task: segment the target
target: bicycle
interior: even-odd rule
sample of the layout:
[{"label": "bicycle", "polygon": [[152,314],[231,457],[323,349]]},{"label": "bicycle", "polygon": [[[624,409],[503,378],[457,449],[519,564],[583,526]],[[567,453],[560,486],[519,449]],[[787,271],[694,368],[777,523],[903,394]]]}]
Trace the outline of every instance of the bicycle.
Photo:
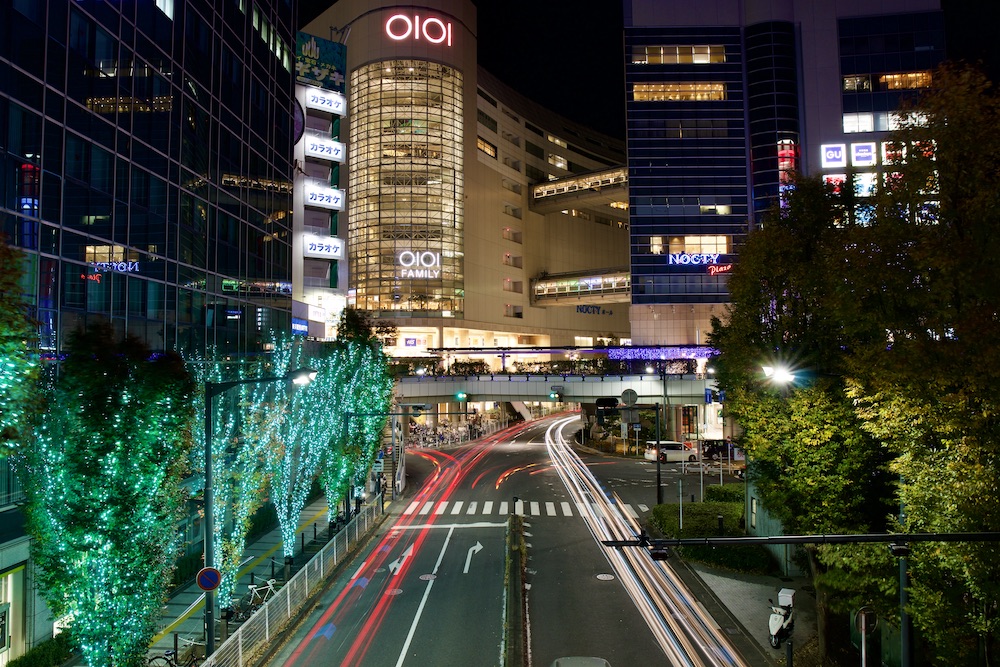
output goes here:
[{"label": "bicycle", "polygon": [[247,595],[232,607],[231,620],[235,622],[242,622],[246,620],[276,594],[277,590],[275,586],[276,579],[268,579],[264,585],[249,585]]},{"label": "bicycle", "polygon": [[194,654],[193,651],[186,661],[180,661],[177,656],[177,652],[171,649],[164,652],[164,656],[156,656],[147,660],[147,667],[197,667],[205,661],[205,658]]}]

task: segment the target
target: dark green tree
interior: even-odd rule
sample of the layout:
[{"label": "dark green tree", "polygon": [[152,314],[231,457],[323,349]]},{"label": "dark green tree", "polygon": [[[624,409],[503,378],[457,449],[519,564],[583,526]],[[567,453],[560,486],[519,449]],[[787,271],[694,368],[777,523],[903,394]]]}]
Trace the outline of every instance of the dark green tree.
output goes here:
[{"label": "dark green tree", "polygon": [[26,431],[30,433],[32,419],[39,409],[37,337],[34,322],[29,318],[21,284],[24,273],[22,269],[23,255],[0,237],[0,456],[4,456],[24,438]]},{"label": "dark green tree", "polygon": [[177,526],[184,498],[180,485],[190,445],[192,383],[180,357],[171,353],[154,354],[136,338],[116,339],[110,326],[99,324],[70,336],[68,351],[48,389],[46,407],[33,441],[20,446],[16,453],[27,497],[27,527],[32,539],[32,552],[42,593],[56,616],[69,618],[72,635],[88,664],[94,666],[141,666],[157,624],[170,579],[178,542]]}]

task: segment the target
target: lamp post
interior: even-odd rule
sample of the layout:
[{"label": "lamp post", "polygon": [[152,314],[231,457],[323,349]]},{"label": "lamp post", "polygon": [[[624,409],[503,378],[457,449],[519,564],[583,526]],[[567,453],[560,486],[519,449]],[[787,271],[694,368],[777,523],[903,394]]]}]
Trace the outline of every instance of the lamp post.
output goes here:
[{"label": "lamp post", "polygon": [[[262,384],[272,382],[286,382],[296,385],[305,385],[315,379],[318,371],[308,368],[291,371],[282,376],[244,379],[220,382],[205,382],[204,387],[205,406],[204,423],[205,469],[205,487],[204,492],[205,514],[204,528],[205,532],[204,559],[204,567],[208,568],[215,567],[214,530],[214,500],[212,454],[212,442],[214,410],[214,398],[234,387],[246,384]],[[215,640],[214,623],[215,619],[214,598],[214,590],[205,591],[205,605],[206,657],[213,655],[215,648]]]}]

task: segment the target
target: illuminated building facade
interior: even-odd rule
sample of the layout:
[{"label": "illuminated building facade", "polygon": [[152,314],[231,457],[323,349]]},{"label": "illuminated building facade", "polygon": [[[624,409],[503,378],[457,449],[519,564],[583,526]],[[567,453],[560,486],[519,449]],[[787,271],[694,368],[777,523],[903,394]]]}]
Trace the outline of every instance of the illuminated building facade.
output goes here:
[{"label": "illuminated building facade", "polygon": [[[341,122],[347,127],[348,160],[340,172],[339,184],[346,192],[346,211],[339,214],[348,252],[348,304],[397,326],[399,335],[388,351],[396,357],[419,358],[438,348],[592,345],[603,339],[628,339],[628,312],[624,300],[595,309],[593,298],[557,301],[533,298],[532,281],[544,276],[627,267],[628,261],[627,205],[623,191],[618,200],[555,209],[536,206],[533,186],[621,166],[625,162],[622,144],[554,114],[516,93],[477,65],[475,4],[462,0],[426,3],[419,8],[369,0],[340,0],[301,30],[317,36],[337,34],[346,47],[347,113]],[[497,368],[502,361],[495,355],[483,359]]]},{"label": "illuminated building facade", "polygon": [[[69,334],[92,321],[109,321],[118,333],[136,335],[152,348],[198,353],[212,346],[226,353],[256,352],[273,330],[288,331],[291,317],[291,254],[292,102],[294,59],[293,4],[292,0],[158,0],[112,3],[95,0],[0,0],[0,225],[9,242],[25,253],[23,295],[40,327],[40,349],[47,359],[59,355]],[[0,622],[4,632],[0,666],[52,634],[47,606],[33,595],[27,543],[15,505],[23,498],[5,459],[0,459]]]},{"label": "illuminated building facade", "polygon": [[887,0],[877,3],[819,3],[807,0],[729,2],[717,0],[696,3],[624,0],[626,95],[631,241],[631,334],[635,344],[703,344],[713,316],[723,317],[728,296],[726,276],[738,260],[739,239],[779,200],[793,172],[826,174],[831,180],[853,183],[861,195],[871,191],[892,116],[902,97],[928,85],[931,69],[944,60],[944,22],[939,0]]}]

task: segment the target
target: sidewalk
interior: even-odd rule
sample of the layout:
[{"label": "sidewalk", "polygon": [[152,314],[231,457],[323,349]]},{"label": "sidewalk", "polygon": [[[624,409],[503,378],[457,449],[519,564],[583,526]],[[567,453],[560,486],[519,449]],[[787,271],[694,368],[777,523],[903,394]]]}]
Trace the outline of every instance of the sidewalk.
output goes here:
[{"label": "sidewalk", "polygon": [[[191,643],[204,644],[204,594],[194,580],[175,590],[163,608],[159,631],[154,638],[148,657],[163,655],[164,651],[174,649],[175,643],[183,656]],[[235,595],[243,596],[251,583],[262,584],[272,577],[277,579],[279,584],[285,581],[280,531],[277,527],[246,546]],[[311,549],[314,531],[320,546],[327,540],[327,504],[325,496],[321,496],[305,507],[300,514],[294,553],[295,559],[289,576],[297,572],[318,547]],[[223,615],[217,600],[216,619],[221,620]],[[306,556],[302,557],[302,535],[305,535]],[[220,645],[224,638],[219,637],[216,646]]]}]

